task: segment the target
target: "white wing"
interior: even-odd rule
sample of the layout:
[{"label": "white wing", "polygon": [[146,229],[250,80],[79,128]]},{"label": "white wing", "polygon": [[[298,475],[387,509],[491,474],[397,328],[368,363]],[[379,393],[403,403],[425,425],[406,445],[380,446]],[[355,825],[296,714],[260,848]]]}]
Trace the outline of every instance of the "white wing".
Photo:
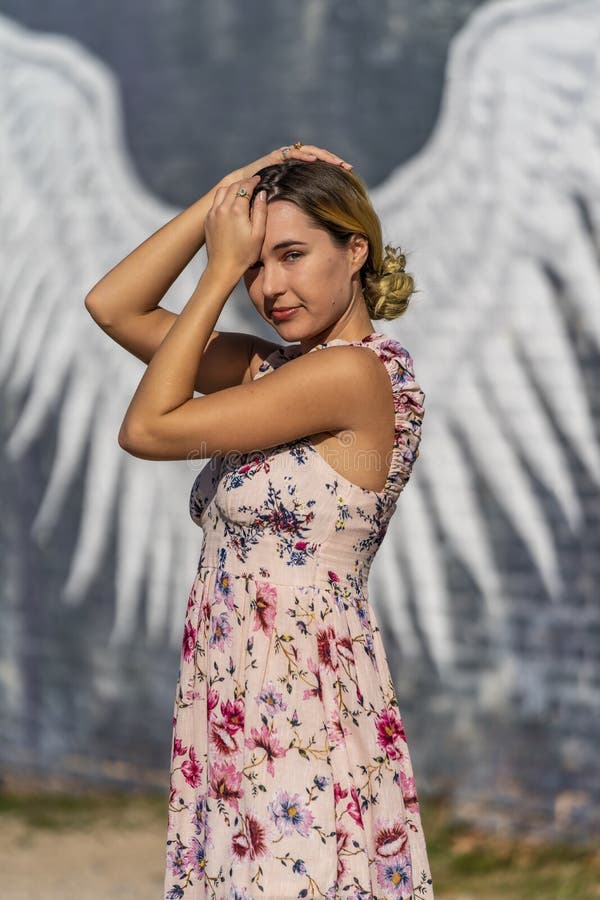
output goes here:
[{"label": "white wing", "polygon": [[[2,182],[0,198],[1,263],[0,298],[0,378],[14,418],[6,450],[14,460],[22,458],[31,445],[57,431],[52,466],[33,527],[34,538],[44,545],[60,525],[65,503],[83,470],[85,478],[79,535],[64,591],[65,602],[81,603],[113,539],[112,523],[117,520],[116,612],[111,644],[129,640],[137,629],[141,588],[148,592],[147,628],[151,638],[162,639],[169,628],[173,646],[181,640],[181,620],[201,544],[198,529],[186,514],[190,486],[201,461],[155,465],[129,456],[119,446],[116,434],[145,366],[106,337],[84,309],[84,296],[100,277],[151,233],[180,211],[158,202],[143,189],[129,163],[121,129],[120,97],[111,73],[74,42],[62,36],[38,35],[0,16],[0,127]],[[206,257],[202,251],[166,294],[166,306],[178,312],[192,292]]]},{"label": "white wing", "polygon": [[[488,639],[507,675],[513,668],[507,626],[509,599],[502,585],[475,477],[481,478],[526,545],[553,601],[559,599],[564,588],[558,569],[556,543],[534,481],[556,499],[573,533],[583,524],[575,481],[565,450],[573,450],[596,483],[600,483],[600,455],[582,371],[565,323],[569,315],[600,348],[600,280],[597,239],[600,229],[600,1],[527,2],[521,0],[481,7],[451,44],[441,114],[432,137],[420,154],[371,192],[388,240],[408,249],[408,269],[414,272],[420,289],[408,314],[386,329],[410,349],[427,400],[421,454],[391,524],[387,557],[377,557],[374,566],[386,565],[380,588],[386,621],[398,604],[398,586],[391,556],[395,547],[417,591],[418,613],[410,609],[392,627],[406,655],[427,653],[442,670],[458,661],[446,578],[445,549],[434,536],[429,510],[433,508],[445,541],[478,585],[485,602],[485,626],[481,636]],[[494,703],[499,670],[491,671],[489,703]],[[407,633],[407,618],[415,623]]]}]

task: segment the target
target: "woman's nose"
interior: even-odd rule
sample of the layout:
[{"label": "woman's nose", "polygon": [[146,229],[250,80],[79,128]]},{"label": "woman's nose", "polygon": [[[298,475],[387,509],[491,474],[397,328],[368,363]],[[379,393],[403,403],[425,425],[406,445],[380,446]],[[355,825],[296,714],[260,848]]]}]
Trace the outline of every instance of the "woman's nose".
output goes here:
[{"label": "woman's nose", "polygon": [[264,265],[262,271],[262,290],[265,297],[269,298],[273,298],[282,294],[285,290],[283,275],[276,266],[272,266]]}]

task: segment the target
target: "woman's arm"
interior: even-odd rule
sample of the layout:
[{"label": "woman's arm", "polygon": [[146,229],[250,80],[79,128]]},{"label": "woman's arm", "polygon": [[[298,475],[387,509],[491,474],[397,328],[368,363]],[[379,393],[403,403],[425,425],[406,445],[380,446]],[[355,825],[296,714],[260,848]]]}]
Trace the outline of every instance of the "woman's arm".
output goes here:
[{"label": "woman's arm", "polygon": [[229,183],[226,178],[144,241],[106,274],[88,293],[85,299],[85,306],[100,326],[118,336],[119,324],[144,316],[153,311],[184,268],[203,245],[205,239],[204,228],[206,216],[212,205],[217,189],[223,184]]},{"label": "woman's arm", "polygon": [[219,189],[207,219],[207,241],[208,265],[204,271],[193,294],[154,356],[141,380],[127,411],[119,438],[120,446],[131,445],[131,433],[146,431],[155,421],[181,405],[192,396],[195,376],[222,308],[245,270],[259,254],[264,237],[267,211],[266,192],[261,192],[255,200],[251,215],[247,200],[236,196],[236,190],[243,185],[250,194],[258,182],[259,176],[255,175],[250,178]]},{"label": "woman's arm", "polygon": [[[179,315],[160,306],[159,302],[185,267],[205,242],[205,219],[219,187],[231,183],[236,173],[231,173],[214,186],[211,190],[160,228],[112,269],[90,290],[85,299],[85,307],[99,326],[111,339],[148,365]],[[211,349],[210,357],[200,361],[195,380],[194,389],[204,394],[243,382],[250,378],[251,336],[213,332],[210,337],[209,346],[219,337],[218,345]]]}]

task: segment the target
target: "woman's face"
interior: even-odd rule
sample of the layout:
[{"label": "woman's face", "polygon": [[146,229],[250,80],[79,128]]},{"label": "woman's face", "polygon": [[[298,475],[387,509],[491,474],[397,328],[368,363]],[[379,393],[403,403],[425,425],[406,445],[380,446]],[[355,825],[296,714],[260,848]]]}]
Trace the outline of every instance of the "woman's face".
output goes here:
[{"label": "woman's face", "polygon": [[[250,297],[259,314],[280,333],[284,340],[293,341],[320,334],[336,322],[349,306],[353,296],[352,274],[363,265],[352,242],[349,248],[339,248],[325,229],[317,227],[296,204],[283,200],[273,200],[268,206],[265,236],[259,260],[244,273],[244,281]],[[277,308],[297,308],[288,318],[277,318]],[[367,252],[366,239],[359,239],[364,245]]]}]

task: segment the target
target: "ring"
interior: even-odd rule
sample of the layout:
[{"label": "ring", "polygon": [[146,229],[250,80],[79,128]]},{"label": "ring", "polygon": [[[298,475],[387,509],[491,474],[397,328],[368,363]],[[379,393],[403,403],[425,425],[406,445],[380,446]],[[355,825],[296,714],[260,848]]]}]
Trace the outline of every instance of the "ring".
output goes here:
[{"label": "ring", "polygon": [[281,148],[281,151],[280,151],[284,160],[286,159],[286,154],[291,148],[288,146]]},{"label": "ring", "polygon": [[235,197],[247,197],[249,194],[248,190],[244,187],[241,187],[236,193]]},{"label": "ring", "polygon": [[294,148],[299,150],[303,145],[302,142],[298,141],[296,141],[293,145]]}]

